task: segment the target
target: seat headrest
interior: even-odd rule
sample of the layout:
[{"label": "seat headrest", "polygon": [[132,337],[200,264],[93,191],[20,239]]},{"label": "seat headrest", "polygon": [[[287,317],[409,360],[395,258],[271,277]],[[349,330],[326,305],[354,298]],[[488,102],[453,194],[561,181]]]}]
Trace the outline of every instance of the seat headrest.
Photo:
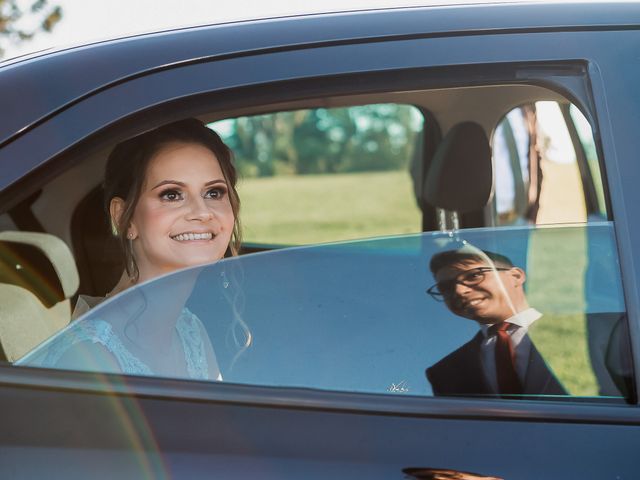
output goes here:
[{"label": "seat headrest", "polygon": [[489,202],[492,193],[493,179],[491,152],[488,140],[483,128],[475,122],[465,122],[454,125],[445,136],[434,156],[427,174],[423,191],[423,201],[437,208],[464,213],[481,209]]},{"label": "seat headrest", "polygon": [[14,231],[2,231],[0,235],[0,282],[13,284],[25,288],[33,293],[48,307],[75,294],[79,286],[79,277],[74,258],[65,242],[55,236],[46,233]]}]

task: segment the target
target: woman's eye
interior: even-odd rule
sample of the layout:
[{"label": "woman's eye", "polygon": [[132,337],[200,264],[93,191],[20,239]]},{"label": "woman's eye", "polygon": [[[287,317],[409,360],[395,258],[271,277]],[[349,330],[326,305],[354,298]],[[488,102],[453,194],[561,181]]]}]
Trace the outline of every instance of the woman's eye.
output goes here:
[{"label": "woman's eye", "polygon": [[171,189],[163,191],[160,195],[160,198],[167,201],[177,201],[182,199],[182,195],[180,191],[172,189]]},{"label": "woman's eye", "polygon": [[226,189],[221,187],[217,187],[211,189],[206,192],[205,197],[205,198],[214,199],[223,199],[226,193]]}]

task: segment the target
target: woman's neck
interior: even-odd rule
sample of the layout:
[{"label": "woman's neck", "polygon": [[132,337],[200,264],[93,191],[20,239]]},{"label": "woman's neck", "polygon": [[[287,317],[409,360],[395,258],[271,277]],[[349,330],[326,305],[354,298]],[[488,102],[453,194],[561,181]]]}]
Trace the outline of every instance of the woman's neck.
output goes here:
[{"label": "woman's neck", "polygon": [[126,294],[120,303],[123,315],[122,322],[124,327],[130,328],[129,319],[134,318],[135,332],[131,332],[140,346],[152,346],[159,351],[170,347],[175,340],[176,330],[176,324],[192,291],[198,274],[179,274],[168,279],[162,279],[140,287],[142,280],[134,281],[125,270],[113,289],[105,297],[109,297],[124,292],[132,287],[137,287]]}]

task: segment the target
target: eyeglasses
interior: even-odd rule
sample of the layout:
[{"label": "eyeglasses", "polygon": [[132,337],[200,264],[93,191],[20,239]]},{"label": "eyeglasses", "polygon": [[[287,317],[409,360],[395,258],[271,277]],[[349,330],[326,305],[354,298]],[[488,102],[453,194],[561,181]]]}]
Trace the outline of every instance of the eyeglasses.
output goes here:
[{"label": "eyeglasses", "polygon": [[496,271],[507,271],[512,269],[510,268],[478,267],[462,272],[453,278],[439,282],[427,289],[426,292],[428,294],[437,301],[444,301],[445,297],[449,297],[455,292],[456,284],[461,284],[467,286],[473,286],[478,285],[484,281],[487,272]]}]

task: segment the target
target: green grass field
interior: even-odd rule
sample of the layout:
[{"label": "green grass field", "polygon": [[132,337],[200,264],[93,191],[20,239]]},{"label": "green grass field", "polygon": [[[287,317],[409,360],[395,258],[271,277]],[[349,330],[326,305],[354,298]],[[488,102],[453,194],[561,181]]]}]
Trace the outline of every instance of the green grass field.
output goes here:
[{"label": "green grass field", "polygon": [[414,198],[410,176],[406,171],[324,175],[311,175],[292,177],[284,176],[241,180],[238,190],[242,201],[241,213],[245,242],[282,244],[304,244],[419,232],[421,228],[421,215]]},{"label": "green grass field", "polygon": [[[410,175],[405,171],[384,172],[247,179],[240,182],[239,191],[242,202],[242,217],[245,241],[272,244],[304,244],[421,232],[421,215],[414,198]],[[527,294],[531,305],[544,312],[546,321],[541,323],[534,333],[543,346],[542,351],[566,387],[575,395],[597,395],[597,385],[589,363],[584,316],[584,270],[587,264],[585,234],[582,228],[552,228],[538,230],[532,234],[529,242]],[[562,195],[557,202],[547,194],[543,201],[552,206],[541,213],[552,223],[570,217],[570,209],[577,209],[566,198],[575,197],[566,186],[576,182],[571,177],[572,171],[560,169],[552,173]]]}]

